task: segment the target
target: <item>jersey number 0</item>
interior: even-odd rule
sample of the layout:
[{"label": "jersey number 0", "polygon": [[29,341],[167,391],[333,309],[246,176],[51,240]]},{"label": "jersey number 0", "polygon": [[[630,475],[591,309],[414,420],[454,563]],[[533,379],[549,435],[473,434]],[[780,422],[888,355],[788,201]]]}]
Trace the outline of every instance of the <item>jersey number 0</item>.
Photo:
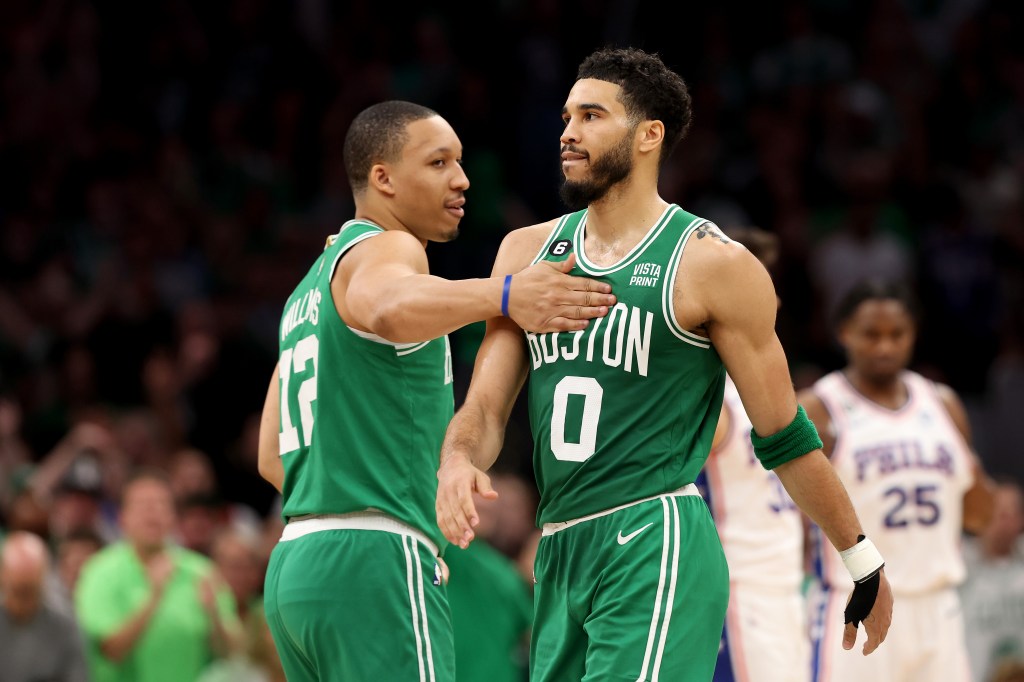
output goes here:
[{"label": "jersey number 0", "polygon": [[[582,462],[590,458],[596,451],[597,428],[599,421],[603,396],[603,389],[596,379],[591,377],[566,376],[556,385],[553,398],[553,408],[550,429],[550,448],[556,459],[563,461]],[[583,396],[584,402],[580,430],[579,443],[567,442],[565,436],[565,424],[568,402],[571,395]]]}]

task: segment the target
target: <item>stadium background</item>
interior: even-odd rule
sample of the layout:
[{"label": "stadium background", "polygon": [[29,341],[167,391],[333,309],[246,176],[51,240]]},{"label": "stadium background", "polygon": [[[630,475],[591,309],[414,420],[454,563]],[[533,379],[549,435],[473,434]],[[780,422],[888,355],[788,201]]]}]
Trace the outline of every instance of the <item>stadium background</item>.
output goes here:
[{"label": "stadium background", "polygon": [[[340,153],[347,124],[360,108],[385,98],[408,99],[434,108],[452,122],[465,147],[464,162],[472,184],[459,240],[427,250],[435,273],[447,277],[485,277],[505,231],[559,215],[557,150],[561,107],[580,59],[602,44],[633,45],[657,52],[689,82],[694,98],[695,124],[663,173],[662,196],[728,227],[755,224],[780,236],[783,257],[773,274],[782,300],[778,328],[799,388],[842,362],[829,333],[828,310],[834,298],[860,274],[885,274],[909,280],[923,301],[925,317],[914,368],[957,388],[969,407],[978,450],[990,472],[1023,478],[1024,319],[1024,4],[1010,0],[820,0],[753,4],[731,0],[677,6],[671,20],[659,2],[531,0],[408,6],[374,2],[232,0],[221,2],[74,0],[9,0],[0,6],[0,399],[0,525],[24,522],[15,502],[30,471],[83,419],[108,427],[129,464],[160,464],[185,447],[207,453],[215,468],[219,499],[249,506],[262,517],[273,513],[274,493],[255,473],[257,418],[276,355],[276,332],[283,302],[324,242],[353,211]],[[529,427],[522,407],[515,412],[500,468],[530,477]],[[481,324],[453,333],[457,405],[467,385]],[[28,519],[45,532],[47,509],[34,509]]]}]

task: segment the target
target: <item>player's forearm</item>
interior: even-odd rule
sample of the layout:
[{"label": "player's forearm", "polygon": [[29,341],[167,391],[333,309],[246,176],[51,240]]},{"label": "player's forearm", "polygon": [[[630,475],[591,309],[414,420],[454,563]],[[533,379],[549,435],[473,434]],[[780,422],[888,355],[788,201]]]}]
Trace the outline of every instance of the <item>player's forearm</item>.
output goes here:
[{"label": "player's forearm", "polygon": [[861,525],[846,490],[829,461],[819,449],[780,465],[774,469],[790,496],[805,514],[819,526],[837,550],[846,550],[857,543],[857,536],[863,533]]},{"label": "player's forearm", "polygon": [[440,460],[441,467],[452,457],[465,457],[477,468],[483,471],[488,470],[495,462],[503,445],[506,421],[497,415],[489,414],[479,405],[466,403],[453,417],[448,427],[442,448]]},{"label": "player's forearm", "polygon": [[395,343],[416,343],[437,338],[472,323],[501,315],[502,288],[503,282],[501,278],[449,280],[429,275],[412,275],[395,280],[377,292],[374,303],[364,322],[376,335]]},{"label": "player's forearm", "polygon": [[480,470],[485,471],[494,463],[503,445],[506,426],[517,398],[525,382],[527,373],[527,360],[521,330],[511,321],[505,318],[489,320],[485,336],[477,353],[472,380],[465,401],[450,422],[442,448],[441,464],[450,456],[463,455]]},{"label": "player's forearm", "polygon": [[279,407],[278,367],[276,365],[269,384],[261,419],[258,444],[258,459],[257,464],[260,475],[274,486],[278,492],[282,492],[284,480],[284,469],[280,456],[279,433],[280,428]]}]

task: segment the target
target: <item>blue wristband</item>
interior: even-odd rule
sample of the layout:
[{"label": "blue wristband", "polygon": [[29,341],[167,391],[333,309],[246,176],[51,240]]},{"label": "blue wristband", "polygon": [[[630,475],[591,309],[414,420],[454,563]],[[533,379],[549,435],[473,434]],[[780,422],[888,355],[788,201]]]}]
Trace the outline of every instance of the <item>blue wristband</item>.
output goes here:
[{"label": "blue wristband", "polygon": [[507,317],[509,314],[508,308],[510,287],[512,278],[511,274],[505,276],[504,281],[501,305],[501,309],[502,315]]}]

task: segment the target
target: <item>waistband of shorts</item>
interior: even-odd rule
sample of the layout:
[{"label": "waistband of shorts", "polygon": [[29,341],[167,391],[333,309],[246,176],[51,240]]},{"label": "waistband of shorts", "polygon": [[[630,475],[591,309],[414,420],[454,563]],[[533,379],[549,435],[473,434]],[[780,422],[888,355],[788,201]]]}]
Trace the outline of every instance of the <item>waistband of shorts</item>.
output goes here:
[{"label": "waistband of shorts", "polygon": [[562,522],[545,523],[542,527],[542,536],[548,536],[582,523],[617,512],[621,510],[647,502],[670,497],[691,496],[699,496],[699,492],[695,484],[690,483],[677,490],[640,499],[586,516]]},{"label": "waistband of shorts", "polygon": [[419,530],[386,514],[375,512],[354,512],[356,513],[309,515],[290,518],[283,531],[280,541],[290,541],[312,533],[333,530],[362,530],[387,532],[412,538],[430,549],[434,556],[439,556],[438,546]]}]

